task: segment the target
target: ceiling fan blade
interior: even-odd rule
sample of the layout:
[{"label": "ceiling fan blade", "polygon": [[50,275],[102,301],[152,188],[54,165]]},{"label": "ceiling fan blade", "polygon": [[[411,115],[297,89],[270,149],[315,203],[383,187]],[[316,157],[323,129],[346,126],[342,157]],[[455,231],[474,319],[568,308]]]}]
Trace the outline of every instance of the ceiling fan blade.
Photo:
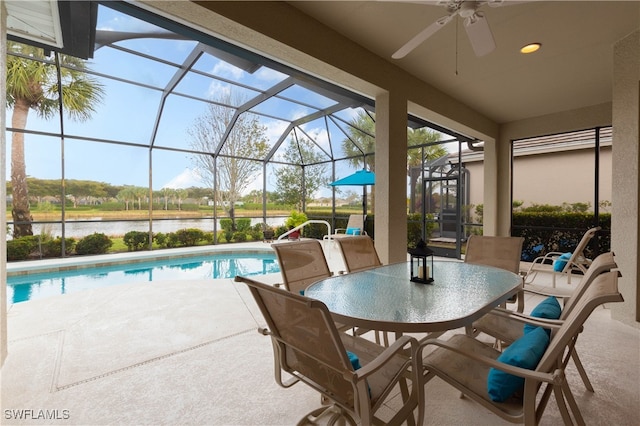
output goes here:
[{"label": "ceiling fan blade", "polygon": [[484,15],[478,12],[474,17],[466,19],[464,23],[464,26],[476,56],[480,57],[492,52],[496,47],[495,41],[488,23]]},{"label": "ceiling fan blade", "polygon": [[450,22],[456,13],[452,13],[439,19],[431,24],[423,30],[408,42],[392,55],[392,59],[399,59],[405,56],[423,42],[430,37],[449,22]]}]

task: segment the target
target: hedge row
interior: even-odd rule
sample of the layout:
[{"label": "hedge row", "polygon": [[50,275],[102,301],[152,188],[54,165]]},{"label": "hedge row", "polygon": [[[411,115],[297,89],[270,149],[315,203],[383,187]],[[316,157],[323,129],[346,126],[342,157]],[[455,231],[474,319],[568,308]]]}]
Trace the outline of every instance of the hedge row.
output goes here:
[{"label": "hedge row", "polygon": [[[41,239],[39,236],[27,236],[16,239],[7,241],[7,261],[25,260],[31,257],[59,257],[62,252],[62,237]],[[94,233],[83,238],[76,242],[74,238],[64,238],[65,251],[65,255],[72,255],[74,252],[79,255],[98,254],[106,253],[113,243],[110,238],[104,234],[98,233]]]},{"label": "hedge row", "polygon": [[590,243],[585,251],[585,255],[592,259],[601,253],[610,251],[611,241],[611,213],[600,214],[596,222],[593,214],[588,213],[546,212],[513,212],[513,228],[512,235],[524,237],[522,260],[530,261],[549,252],[571,252],[577,245],[586,231],[598,225],[602,228]]}]

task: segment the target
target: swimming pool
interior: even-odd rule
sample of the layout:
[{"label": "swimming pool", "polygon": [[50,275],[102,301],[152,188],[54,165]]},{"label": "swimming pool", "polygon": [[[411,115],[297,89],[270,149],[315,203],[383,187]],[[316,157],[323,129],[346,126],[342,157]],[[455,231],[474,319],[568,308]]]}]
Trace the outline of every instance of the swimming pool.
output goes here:
[{"label": "swimming pool", "polygon": [[16,303],[107,286],[130,283],[149,282],[165,280],[191,280],[225,278],[232,278],[239,274],[247,276],[280,272],[274,252],[259,252],[235,253],[231,252],[147,261],[61,271],[9,276],[7,280],[7,303]]}]

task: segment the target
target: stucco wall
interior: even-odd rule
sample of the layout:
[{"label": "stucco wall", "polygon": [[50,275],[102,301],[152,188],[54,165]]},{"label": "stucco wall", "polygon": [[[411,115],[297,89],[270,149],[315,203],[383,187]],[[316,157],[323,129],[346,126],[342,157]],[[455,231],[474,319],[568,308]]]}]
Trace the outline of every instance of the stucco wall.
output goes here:
[{"label": "stucco wall", "polygon": [[[593,150],[574,150],[515,157],[513,165],[513,174],[514,178],[513,199],[517,201],[523,201],[525,206],[536,204],[562,205],[564,203],[590,203],[592,208],[594,203],[595,167],[595,162]],[[601,148],[600,155],[599,192],[600,200],[612,201],[612,161],[611,146]],[[480,161],[465,161],[463,157],[463,161],[470,174],[470,203],[475,206],[484,202],[484,163]]]}]

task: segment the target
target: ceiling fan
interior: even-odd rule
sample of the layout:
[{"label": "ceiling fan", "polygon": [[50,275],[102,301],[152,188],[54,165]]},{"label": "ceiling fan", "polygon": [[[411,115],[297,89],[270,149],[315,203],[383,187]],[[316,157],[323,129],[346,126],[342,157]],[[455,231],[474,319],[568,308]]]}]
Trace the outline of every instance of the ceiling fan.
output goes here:
[{"label": "ceiling fan", "polygon": [[437,4],[446,8],[449,13],[433,22],[398,50],[392,56],[393,59],[401,59],[430,37],[452,20],[458,15],[464,19],[464,26],[476,56],[483,56],[493,51],[496,46],[491,30],[483,12],[479,9],[486,4],[493,7],[501,6],[505,0],[487,0],[483,1],[469,0],[438,0]]}]

